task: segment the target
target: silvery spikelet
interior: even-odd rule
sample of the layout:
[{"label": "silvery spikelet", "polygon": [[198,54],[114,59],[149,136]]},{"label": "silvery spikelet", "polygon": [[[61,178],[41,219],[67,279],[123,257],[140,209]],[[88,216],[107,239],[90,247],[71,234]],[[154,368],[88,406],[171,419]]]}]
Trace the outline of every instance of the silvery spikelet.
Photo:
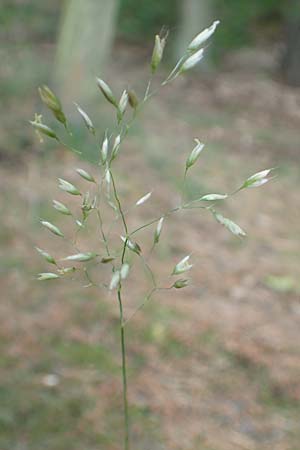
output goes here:
[{"label": "silvery spikelet", "polygon": [[96,78],[96,81],[99,88],[102,93],[107,100],[116,107],[117,107],[117,103],[115,98],[111,89],[106,82],[99,78]]},{"label": "silvery spikelet", "polygon": [[80,176],[81,177],[87,181],[95,183],[96,182],[93,176],[86,171],[86,170],[78,168],[77,170],[76,168],[76,171]]},{"label": "silvery spikelet", "polygon": [[193,265],[189,263],[189,261],[190,255],[188,255],[175,265],[175,266],[173,270],[172,275],[178,275],[190,270],[193,266]]},{"label": "silvery spikelet", "polygon": [[273,169],[271,168],[272,169],[267,169],[254,174],[248,178],[242,186],[241,189],[245,188],[254,187],[258,187],[268,182],[269,180],[267,177]]},{"label": "silvery spikelet", "polygon": [[53,200],[53,207],[62,214],[67,215],[72,215],[72,214],[68,207],[67,207],[62,203],[56,200]]},{"label": "silvery spikelet", "polygon": [[96,130],[95,129],[92,121],[86,112],[76,103],[75,104],[75,105],[85,124],[88,130],[94,135],[96,134]]},{"label": "silvery spikelet", "polygon": [[191,69],[199,63],[203,58],[204,54],[204,50],[202,48],[185,60],[181,67],[180,72],[185,72]]},{"label": "silvery spikelet", "polygon": [[195,164],[195,163],[198,159],[204,147],[204,144],[202,143],[197,139],[195,139],[196,145],[189,156],[186,162],[186,169],[188,169]]},{"label": "silvery spikelet", "polygon": [[152,194],[152,192],[150,192],[148,193],[142,197],[136,202],[136,206],[139,206],[146,202],[151,196]]},{"label": "silvery spikelet", "polygon": [[219,19],[218,21],[214,21],[212,25],[201,32],[192,40],[188,47],[188,51],[194,52],[198,50],[214,33],[217,27],[220,23]]},{"label": "silvery spikelet", "polygon": [[59,188],[64,191],[72,195],[81,195],[81,193],[74,185],[67,181],[63,179],[59,178]]},{"label": "silvery spikelet", "polygon": [[154,233],[154,244],[157,244],[159,241],[161,233],[164,220],[164,216],[163,218],[162,216],[158,222],[157,226]]}]

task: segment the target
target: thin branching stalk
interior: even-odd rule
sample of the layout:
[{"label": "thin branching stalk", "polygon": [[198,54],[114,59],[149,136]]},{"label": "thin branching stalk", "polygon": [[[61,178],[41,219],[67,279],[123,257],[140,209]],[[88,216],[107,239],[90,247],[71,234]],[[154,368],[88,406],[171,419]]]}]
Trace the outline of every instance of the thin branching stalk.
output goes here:
[{"label": "thin branching stalk", "polygon": [[[189,199],[187,186],[191,169],[196,163],[204,147],[199,139],[195,139],[196,145],[186,158],[184,173],[179,204],[159,215],[155,212],[152,219],[131,230],[126,219],[130,215],[145,202],[153,202],[152,191],[145,194],[133,205],[125,208],[118,189],[118,178],[114,171],[114,160],[118,158],[122,146],[143,107],[164,87],[192,68],[202,60],[204,52],[203,44],[212,36],[219,22],[215,21],[211,26],[199,33],[187,47],[186,51],[164,81],[156,83],[156,72],[163,57],[167,36],[156,36],[151,63],[151,75],[140,101],[133,91],[125,89],[118,101],[109,85],[97,77],[97,85],[106,100],[116,111],[116,125],[111,132],[107,130],[97,131],[90,117],[79,105],[75,105],[89,133],[93,135],[99,156],[97,175],[88,173],[85,169],[76,169],[77,174],[90,189],[86,192],[66,180],[59,178],[59,187],[65,194],[76,196],[81,202],[79,216],[66,204],[53,200],[54,207],[62,217],[68,216],[75,226],[74,239],[67,238],[60,228],[46,220],[41,220],[41,225],[58,238],[72,245],[77,254],[65,256],[60,263],[46,251],[38,247],[37,250],[47,263],[52,264],[54,272],[44,272],[39,274],[38,279],[42,281],[62,279],[69,276],[73,282],[77,273],[83,275],[86,282],[85,288],[93,287],[101,290],[105,289],[116,293],[115,297],[119,307],[119,319],[124,425],[123,450],[130,450],[130,414],[129,416],[125,325],[160,291],[185,288],[189,283],[188,279],[184,278],[193,266],[191,262],[196,252],[183,257],[178,263],[171,265],[165,288],[159,285],[154,271],[150,263],[150,257],[164,237],[164,227],[169,228],[166,219],[172,219],[179,211],[200,210],[208,211],[218,223],[222,225],[234,235],[241,238],[246,234],[241,227],[218,212],[215,208],[234,195],[247,188],[258,187],[269,181],[268,176],[272,169],[268,169],[255,173],[236,189],[230,190],[231,194],[198,194],[195,199]],[[124,282],[134,268],[137,259],[151,283],[140,304],[128,318],[125,318],[122,295],[125,286]],[[55,117],[71,135],[69,125],[59,100],[49,88],[45,86],[39,90],[42,100]],[[97,219],[97,239],[94,250],[84,251],[77,241],[80,232],[84,232],[90,216],[95,211]],[[44,123],[40,114],[36,114],[34,119],[31,123],[41,142],[44,135],[52,139],[76,153],[80,153],[76,148],[67,144],[59,136],[57,132]],[[106,278],[96,279],[96,274],[91,275],[90,264],[98,269],[104,264],[109,266],[111,273],[109,282]],[[152,233],[152,240],[149,249],[140,246],[135,238],[141,238],[142,230]],[[112,238],[112,230],[117,224],[121,225],[124,235],[119,238]],[[102,206],[105,204],[112,208],[114,215],[113,222],[109,221]],[[104,138],[99,150],[98,136],[102,134]],[[97,270],[97,277],[103,276],[101,270]],[[130,258],[130,253],[135,254],[136,260]],[[170,278],[175,281],[169,282]]]},{"label": "thin branching stalk", "polygon": [[125,325],[123,311],[123,307],[121,293],[122,286],[120,285],[118,289],[117,294],[119,306],[120,332],[121,345],[122,363],[122,374],[123,396],[124,420],[124,450],[130,450],[130,430],[128,402],[127,385],[127,378],[126,357],[125,334]]}]

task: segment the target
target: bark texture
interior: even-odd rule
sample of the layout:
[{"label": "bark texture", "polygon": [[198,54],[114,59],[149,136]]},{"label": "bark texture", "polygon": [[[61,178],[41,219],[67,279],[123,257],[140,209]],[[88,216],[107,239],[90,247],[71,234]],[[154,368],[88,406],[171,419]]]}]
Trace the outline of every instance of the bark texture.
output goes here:
[{"label": "bark texture", "polygon": [[102,76],[105,69],[105,64],[110,53],[114,38],[117,12],[119,0],[68,0],[65,5],[58,42],[55,69],[55,76],[56,86],[62,99],[66,102],[74,101],[75,100],[84,104],[89,104],[95,94],[95,76]]}]

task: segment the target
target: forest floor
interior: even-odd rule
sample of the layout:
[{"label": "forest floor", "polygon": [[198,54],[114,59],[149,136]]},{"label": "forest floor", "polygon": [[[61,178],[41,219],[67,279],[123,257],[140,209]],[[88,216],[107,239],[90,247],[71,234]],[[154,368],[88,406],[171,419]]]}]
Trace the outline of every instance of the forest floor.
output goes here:
[{"label": "forest floor", "polygon": [[[150,259],[161,283],[176,262],[187,254],[193,254],[192,282],[189,288],[157,294],[127,326],[129,389],[133,450],[298,450],[300,438],[300,263],[299,226],[300,222],[299,161],[300,91],[286,87],[262,72],[226,70],[212,79],[196,76],[178,80],[145,108],[138,125],[133,128],[116,165],[122,199],[126,209],[145,193],[153,190],[152,199],[135,211],[130,226],[141,224],[177,204],[185,159],[193,145],[193,138],[197,137],[207,144],[187,183],[187,196],[193,197],[212,192],[230,192],[249,176],[263,168],[276,167],[276,177],[264,187],[241,192],[218,209],[248,232],[245,240],[235,238],[206,212],[184,212],[165,222],[161,243]],[[20,165],[3,165],[0,176],[1,192],[1,231],[0,374],[0,450],[99,450],[120,450],[123,432],[118,331],[118,310],[114,295],[95,288],[83,288],[80,283],[55,282],[37,283],[35,273],[49,270],[34,250],[35,244],[61,257],[71,250],[37,224],[40,217],[53,221],[69,235],[74,227],[71,220],[58,217],[51,206],[51,198],[66,201],[67,197],[57,191],[57,178],[62,177],[85,188],[86,183],[77,179],[73,168],[80,166],[96,174],[97,169],[58,148],[39,157],[28,152]],[[139,274],[126,281],[125,313],[128,317],[139,303],[150,282]],[[128,60],[127,55],[112,64],[112,73],[120,73],[128,80],[145,79],[146,68],[136,59]],[[83,249],[89,249],[95,233],[93,222],[80,242]],[[148,231],[138,237],[148,249],[152,234]],[[26,106],[20,105],[19,119],[27,120]],[[112,74],[110,83],[120,88],[121,82]],[[76,210],[77,199],[70,199],[70,206]]]}]

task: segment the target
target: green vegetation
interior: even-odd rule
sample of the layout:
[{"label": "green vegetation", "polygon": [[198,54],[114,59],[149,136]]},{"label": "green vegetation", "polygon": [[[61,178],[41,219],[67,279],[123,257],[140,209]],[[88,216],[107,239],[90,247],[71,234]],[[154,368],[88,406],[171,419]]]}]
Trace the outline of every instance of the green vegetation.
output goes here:
[{"label": "green vegetation", "polygon": [[121,35],[132,41],[147,43],[152,41],[153,34],[157,33],[164,27],[168,27],[173,33],[174,27],[176,30],[176,25],[178,22],[178,0],[151,1],[147,0],[121,0],[121,3],[119,16],[120,28],[119,30]]},{"label": "green vegetation", "polygon": [[[199,136],[209,143],[186,185],[185,195],[189,200],[213,191],[228,192],[238,179],[245,179],[258,167],[278,167],[279,180],[271,183],[263,197],[259,189],[246,193],[238,204],[230,200],[223,210],[226,217],[236,217],[239,224],[250,228],[247,241],[232,238],[208,217],[195,211],[179,215],[175,225],[167,221],[160,247],[151,260],[157,273],[165,273],[170,260],[178,261],[186,248],[199,262],[193,273],[195,284],[175,295],[173,291],[160,292],[127,327],[129,395],[133,438],[139,450],[162,450],[171,447],[177,450],[224,450],[224,445],[234,448],[241,444],[254,449],[284,448],[298,450],[300,437],[298,334],[299,261],[298,240],[299,231],[298,111],[295,91],[283,89],[278,81],[254,71],[250,74],[220,73],[216,79],[192,75],[153,101],[153,105],[142,113],[143,124],[132,128],[129,141],[116,168],[122,198],[129,207],[140,197],[143,185],[153,186],[159,212],[177,203],[182,185],[181,168],[190,149],[190,137]],[[60,176],[86,187],[86,180],[79,180],[74,170],[78,165],[90,170],[86,160],[97,161],[99,149],[83,127],[72,127],[72,138],[42,109],[48,125],[63,133],[66,142],[83,150],[83,161],[77,163],[60,145],[40,144],[27,124],[37,107],[36,87],[45,82],[50,84],[62,1],[3,0],[0,7],[1,66],[0,71],[1,108],[0,139],[1,176],[0,278],[1,286],[0,366],[1,372],[0,403],[0,450],[120,450],[122,443],[123,424],[120,373],[119,326],[115,296],[82,287],[86,280],[39,285],[34,279],[41,266],[40,255],[35,254],[34,245],[43,246],[63,257],[63,248],[37,226],[38,218],[45,217],[58,225],[69,236],[75,227],[70,216],[64,224],[45,195],[57,196],[55,179]],[[116,53],[122,57],[113,63],[107,79],[120,95],[120,73],[124,78],[124,89],[135,85],[141,98],[142,77],[146,74],[144,55],[153,35],[166,25],[174,39],[181,21],[173,2],[123,0],[121,6]],[[249,8],[244,2],[215,0],[223,26],[219,27],[213,47],[217,56],[232,48],[281,41],[285,2],[255,0]],[[150,285],[138,275],[126,285],[134,294],[124,298],[126,316],[130,316],[141,300],[141,290]],[[112,117],[101,112],[90,116],[101,131],[110,127]],[[151,214],[143,207],[136,210],[135,223],[144,223]],[[88,249],[95,231],[93,222],[82,245]],[[275,110],[269,99],[279,98],[281,108]],[[126,57],[133,48],[136,53],[132,59]],[[91,273],[96,278],[99,273],[97,266]],[[101,97],[98,92],[97,103],[101,107]],[[69,206],[75,211],[75,198]]]}]

